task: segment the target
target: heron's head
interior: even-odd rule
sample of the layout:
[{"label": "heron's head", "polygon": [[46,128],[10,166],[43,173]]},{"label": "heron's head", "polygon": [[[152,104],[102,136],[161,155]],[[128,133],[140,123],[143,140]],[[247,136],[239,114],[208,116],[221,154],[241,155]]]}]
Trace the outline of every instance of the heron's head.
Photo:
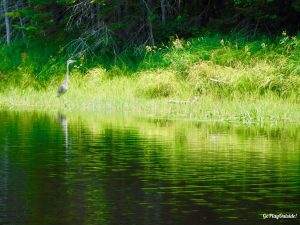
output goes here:
[{"label": "heron's head", "polygon": [[73,63],[77,61],[70,59],[66,61],[68,62],[67,63],[68,65]]}]

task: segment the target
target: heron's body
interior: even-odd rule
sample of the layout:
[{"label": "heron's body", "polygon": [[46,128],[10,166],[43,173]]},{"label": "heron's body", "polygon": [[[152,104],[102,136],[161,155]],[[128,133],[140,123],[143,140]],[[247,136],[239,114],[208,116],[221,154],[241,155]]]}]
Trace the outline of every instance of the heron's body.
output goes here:
[{"label": "heron's body", "polygon": [[65,80],[63,84],[58,88],[57,93],[57,97],[58,97],[66,93],[68,89],[69,72],[69,65],[75,62],[74,60],[69,59],[67,62],[67,70]]},{"label": "heron's body", "polygon": [[67,85],[66,87],[63,83],[58,89],[57,94],[58,97],[62,95],[67,92]]}]

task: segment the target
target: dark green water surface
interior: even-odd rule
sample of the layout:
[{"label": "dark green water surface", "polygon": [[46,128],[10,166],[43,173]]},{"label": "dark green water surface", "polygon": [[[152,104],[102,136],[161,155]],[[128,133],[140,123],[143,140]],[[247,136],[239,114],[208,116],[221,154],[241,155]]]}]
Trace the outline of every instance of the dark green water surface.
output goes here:
[{"label": "dark green water surface", "polygon": [[[214,224],[218,225],[227,224],[300,224],[300,128],[296,125],[287,127],[269,124],[267,127],[226,124],[174,121],[159,119],[132,118],[124,115],[116,117],[107,115],[101,116],[95,113],[76,115],[72,114],[0,111],[0,225],[93,225],[97,224],[110,225],[151,225],[184,224],[191,225]],[[263,219],[263,214],[297,214],[297,219]]]}]

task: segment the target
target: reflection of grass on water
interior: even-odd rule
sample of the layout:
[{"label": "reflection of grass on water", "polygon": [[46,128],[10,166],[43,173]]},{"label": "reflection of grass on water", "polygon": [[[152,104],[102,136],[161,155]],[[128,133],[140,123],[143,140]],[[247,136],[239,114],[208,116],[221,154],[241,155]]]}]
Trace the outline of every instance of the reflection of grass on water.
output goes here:
[{"label": "reflection of grass on water", "polygon": [[[271,139],[277,140],[278,138],[285,142],[298,143],[296,140],[300,139],[300,125],[293,123],[286,124],[282,123],[275,124],[273,123],[267,123],[262,126],[259,124],[248,124],[246,127],[244,124],[223,122],[219,121],[209,122],[178,120],[164,118],[149,118],[142,115],[130,116],[123,114],[101,114],[97,112],[77,112],[67,111],[63,113],[68,125],[69,136],[73,136],[72,132],[81,131],[91,137],[97,137],[104,134],[108,130],[114,130],[126,133],[127,132],[144,137],[155,138],[166,141],[166,143],[178,145],[195,143],[201,140],[205,143],[210,144],[218,144],[225,145],[231,143],[239,142],[243,139],[260,149],[264,142],[268,142]],[[3,120],[11,118],[11,120],[18,124],[21,133],[23,128],[25,133],[36,128],[33,124],[39,124],[39,128],[45,126],[50,130],[57,125],[59,126],[58,116],[56,111],[44,112],[37,112],[39,111],[24,113],[21,111],[9,111],[0,111]],[[257,141],[257,145],[253,142]]]},{"label": "reflection of grass on water", "polygon": [[[66,114],[71,125],[76,125],[80,120],[80,124],[92,133],[96,134],[101,133],[107,128],[119,128],[133,130],[144,136],[165,138],[167,139],[180,141],[186,139],[187,142],[193,142],[193,139],[208,139],[213,142],[214,140],[221,141],[220,137],[224,135],[224,140],[226,140],[226,133],[235,134],[238,136],[242,136],[250,138],[260,136],[265,137],[269,139],[274,138],[293,138],[293,140],[300,138],[300,126],[292,123],[288,124],[265,124],[265,126],[261,126],[258,124],[249,124],[246,126],[239,123],[217,122],[208,123],[199,121],[200,122],[181,120],[163,119],[153,118],[137,117],[122,115],[101,115],[96,112],[92,113],[85,112],[79,113],[74,113],[70,112]],[[220,134],[215,140],[214,134]],[[185,138],[182,139],[178,138],[182,134]]]},{"label": "reflection of grass on water", "polygon": [[[83,130],[87,133],[95,137],[106,132],[106,130],[120,130],[137,133],[142,136],[163,139],[168,143],[192,143],[196,140],[206,140],[210,143],[218,143],[231,142],[236,138],[236,142],[240,142],[239,137],[248,138],[258,138],[257,141],[261,142],[258,137],[262,137],[268,139],[279,138],[286,139],[286,141],[293,140],[292,142],[300,138],[300,125],[293,123],[277,123],[267,123],[262,126],[259,124],[248,124],[246,126],[237,122],[231,123],[224,121],[214,121],[209,123],[200,121],[186,120],[162,118],[151,118],[140,115],[135,116],[124,114],[101,114],[97,112],[78,112],[66,111],[64,114],[68,124],[69,132]],[[57,118],[57,112],[54,111],[50,112],[28,112],[25,117],[21,117],[19,122],[29,127],[37,120],[43,122],[47,120],[50,124],[52,117],[54,123],[58,123]],[[22,112],[18,111],[14,112],[8,111],[7,115],[22,115]],[[230,134],[231,139],[227,140],[227,134]]]},{"label": "reflection of grass on water", "polygon": [[[16,111],[0,111],[0,121],[10,125],[0,127],[0,136],[9,136],[11,146],[29,146],[21,151],[11,148],[9,162],[14,162],[14,165],[24,165],[25,171],[33,171],[27,182],[31,184],[27,191],[31,193],[25,196],[32,199],[37,190],[45,190],[45,182],[35,182],[41,175],[51,177],[51,181],[58,187],[68,185],[64,196],[71,198],[80,196],[95,214],[91,214],[90,218],[101,218],[111,211],[111,202],[116,201],[116,194],[115,187],[129,198],[122,198],[117,195],[117,202],[122,206],[130,199],[135,199],[140,190],[152,199],[140,198],[139,202],[148,204],[155,207],[159,204],[169,204],[175,208],[183,201],[184,205],[203,206],[219,209],[221,204],[223,211],[228,218],[244,211],[248,213],[249,209],[240,205],[240,201],[256,205],[258,201],[263,206],[272,203],[272,207],[285,208],[287,204],[291,207],[299,208],[294,198],[297,194],[298,186],[294,179],[298,173],[297,167],[299,159],[299,126],[292,124],[280,126],[265,126],[261,127],[254,124],[248,126],[225,123],[206,123],[189,121],[134,117],[123,115],[104,115],[97,112],[79,112],[65,111],[65,118],[68,122],[68,135],[72,146],[69,150],[68,155],[58,147],[63,143],[63,138],[56,138],[63,135],[63,130],[59,128],[56,111],[48,112],[34,112],[24,113]],[[57,195],[57,189],[48,189]],[[256,213],[257,208],[249,208]],[[42,142],[45,147],[41,150]],[[139,212],[142,205],[138,205]],[[75,198],[77,203],[79,198]]]}]

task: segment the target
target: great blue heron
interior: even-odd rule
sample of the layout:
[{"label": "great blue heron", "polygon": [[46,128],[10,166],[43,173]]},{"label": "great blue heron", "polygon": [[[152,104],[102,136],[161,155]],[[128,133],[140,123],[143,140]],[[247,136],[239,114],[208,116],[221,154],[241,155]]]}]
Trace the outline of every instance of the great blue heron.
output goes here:
[{"label": "great blue heron", "polygon": [[57,97],[61,96],[62,95],[66,92],[68,88],[69,72],[69,65],[77,61],[70,59],[68,61],[67,59],[67,64],[66,75],[65,79],[62,85],[58,88],[57,93]]}]

